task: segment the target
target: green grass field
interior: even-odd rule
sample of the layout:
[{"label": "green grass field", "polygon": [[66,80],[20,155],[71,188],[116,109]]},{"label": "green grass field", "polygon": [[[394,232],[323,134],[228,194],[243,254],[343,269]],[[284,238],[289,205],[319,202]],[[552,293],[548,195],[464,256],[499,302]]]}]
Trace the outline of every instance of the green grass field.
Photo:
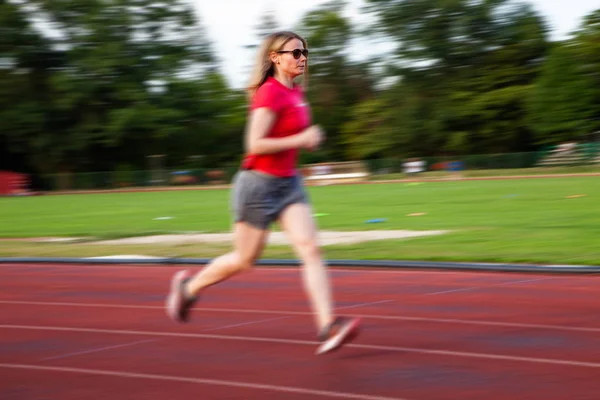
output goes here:
[{"label": "green grass field", "polygon": [[[328,258],[509,262],[600,264],[600,177],[578,177],[574,178],[430,182],[419,184],[387,184],[309,187],[316,213],[329,214],[318,218],[319,227],[324,230],[451,230],[446,235],[406,240],[388,240],[341,246],[329,246],[324,249]],[[0,198],[0,238],[15,238],[55,236],[114,238],[162,233],[203,232],[225,232],[230,228],[227,190],[202,190],[28,197],[16,198]],[[113,248],[86,243],[56,244],[0,242],[0,256],[80,256],[115,254],[140,254],[212,257],[230,248],[226,245],[134,246]],[[263,257],[294,258],[293,253],[286,247],[270,246]],[[384,218],[386,223],[366,224],[367,219]],[[408,217],[412,213],[427,213],[418,217]],[[578,198],[566,198],[573,195],[586,195]],[[167,220],[155,220],[161,217],[173,217]]]}]

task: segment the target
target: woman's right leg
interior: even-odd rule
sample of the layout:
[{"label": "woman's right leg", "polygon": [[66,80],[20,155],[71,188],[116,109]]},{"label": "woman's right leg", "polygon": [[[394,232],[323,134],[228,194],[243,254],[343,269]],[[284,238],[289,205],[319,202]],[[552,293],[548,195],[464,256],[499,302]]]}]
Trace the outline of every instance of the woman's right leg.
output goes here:
[{"label": "woman's right leg", "polygon": [[234,227],[234,251],[217,258],[188,281],[186,287],[186,294],[190,296],[197,296],[203,289],[220,282],[243,271],[249,270],[260,256],[264,248],[268,234],[268,230],[263,230],[255,227],[243,222],[237,222]]},{"label": "woman's right leg", "polygon": [[264,248],[268,235],[268,230],[258,228],[244,222],[239,222],[234,225],[234,250],[215,259],[194,276],[189,277],[186,271],[178,271],[171,280],[171,288],[166,305],[168,315],[175,320],[184,322],[188,320],[189,311],[195,302],[198,295],[206,288],[229,278],[243,271],[249,270],[260,256]]}]

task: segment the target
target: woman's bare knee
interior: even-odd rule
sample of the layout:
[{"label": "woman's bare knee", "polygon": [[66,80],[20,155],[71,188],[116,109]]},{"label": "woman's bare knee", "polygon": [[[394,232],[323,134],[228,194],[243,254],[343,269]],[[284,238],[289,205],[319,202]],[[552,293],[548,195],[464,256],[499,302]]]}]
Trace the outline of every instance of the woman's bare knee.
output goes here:
[{"label": "woman's bare knee", "polygon": [[255,262],[256,261],[254,257],[236,251],[236,252],[232,253],[232,267],[238,272],[246,272],[252,269]]},{"label": "woman's bare knee", "polygon": [[312,262],[319,261],[321,257],[321,252],[320,248],[317,243],[315,239],[309,238],[311,239],[306,239],[298,240],[295,244],[296,249],[305,262]]},{"label": "woman's bare knee", "polygon": [[267,230],[259,229],[246,223],[237,223],[235,229],[235,249],[233,253],[235,260],[235,266],[238,271],[247,271],[252,268],[256,260],[261,254],[266,242],[268,232]]}]

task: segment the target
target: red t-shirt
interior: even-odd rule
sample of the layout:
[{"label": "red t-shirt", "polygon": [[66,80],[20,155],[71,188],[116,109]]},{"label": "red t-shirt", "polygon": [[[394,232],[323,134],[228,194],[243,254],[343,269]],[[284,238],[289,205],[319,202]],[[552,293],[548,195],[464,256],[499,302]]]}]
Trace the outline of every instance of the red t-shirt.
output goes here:
[{"label": "red t-shirt", "polygon": [[[288,88],[272,77],[269,77],[265,83],[258,89],[253,97],[250,107],[250,111],[263,107],[267,107],[276,113],[276,119],[270,131],[266,136],[271,138],[284,137],[296,134],[309,127],[311,122],[310,110],[305,100],[301,86],[296,86],[292,89]],[[298,155],[298,149],[291,149],[269,154],[248,154],[243,161],[243,168],[256,170],[280,177],[287,177],[296,175],[296,166]]]}]

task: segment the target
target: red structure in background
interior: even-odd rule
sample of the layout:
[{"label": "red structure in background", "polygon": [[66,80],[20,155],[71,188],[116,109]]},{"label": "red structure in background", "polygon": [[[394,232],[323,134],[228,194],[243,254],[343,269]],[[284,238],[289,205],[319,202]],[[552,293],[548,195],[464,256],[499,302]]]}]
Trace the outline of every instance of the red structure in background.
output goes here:
[{"label": "red structure in background", "polygon": [[25,174],[4,171],[0,171],[0,195],[24,195],[29,194],[29,176]]}]

